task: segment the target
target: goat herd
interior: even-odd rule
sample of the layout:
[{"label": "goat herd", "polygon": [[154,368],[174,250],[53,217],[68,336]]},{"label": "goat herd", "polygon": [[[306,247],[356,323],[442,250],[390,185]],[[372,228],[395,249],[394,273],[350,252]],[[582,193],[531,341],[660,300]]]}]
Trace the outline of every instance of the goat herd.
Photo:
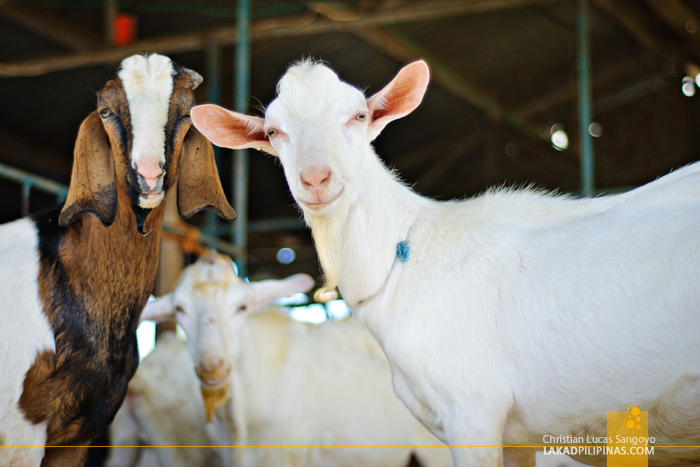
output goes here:
[{"label": "goat herd", "polygon": [[[384,166],[370,145],[388,123],[412,112],[422,102],[430,74],[423,60],[405,66],[389,84],[369,99],[323,64],[306,59],[291,66],[278,83],[278,94],[261,119],[210,105],[195,106],[193,92],[203,78],[160,54],[128,57],[98,95],[97,109],[84,120],[78,133],[68,198],[63,206],[0,226],[0,347],[0,467],[75,467],[83,465],[89,443],[110,424],[113,445],[108,466],[397,466],[535,466],[535,453],[551,439],[599,440],[606,437],[607,413],[636,405],[648,413],[648,431],[656,446],[649,465],[698,466],[700,455],[700,164],[689,165],[631,192],[581,200],[527,189],[497,189],[464,201],[439,202],[417,195]],[[146,305],[154,286],[165,197],[175,188],[179,213],[185,219],[206,208],[229,221],[236,218],[220,184],[211,144],[234,149],[254,148],[279,157],[292,193],[312,233],[328,288],[338,287],[355,318],[317,326],[293,322],[281,310],[266,306],[276,299],[313,288],[314,280],[305,275],[247,284],[234,275],[229,258],[210,253],[185,270],[175,291]],[[187,334],[186,344],[167,334],[137,372],[136,328],[141,319],[174,319]],[[606,465],[605,452],[574,457],[588,465]]]}]

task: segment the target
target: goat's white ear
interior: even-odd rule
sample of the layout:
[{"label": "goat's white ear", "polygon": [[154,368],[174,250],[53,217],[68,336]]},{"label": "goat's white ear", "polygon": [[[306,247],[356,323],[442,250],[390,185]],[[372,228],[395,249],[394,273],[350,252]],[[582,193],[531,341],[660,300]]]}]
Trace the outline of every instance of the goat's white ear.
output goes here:
[{"label": "goat's white ear", "polygon": [[370,118],[369,130],[370,140],[374,140],[388,123],[399,118],[406,116],[418,107],[422,100],[427,88],[429,80],[429,69],[425,61],[421,60],[410,64],[401,69],[395,78],[386,86],[368,100],[368,106]]},{"label": "goat's white ear", "polygon": [[281,280],[266,280],[249,283],[253,290],[253,301],[256,307],[271,303],[278,299],[291,296],[297,293],[306,292],[313,288],[316,283],[312,277],[306,274],[296,274]]},{"label": "goat's white ear", "polygon": [[175,318],[175,306],[174,308],[172,293],[169,293],[154,301],[148,302],[142,311],[139,322],[149,320],[158,322]]},{"label": "goat's white ear", "polygon": [[276,154],[264,132],[264,120],[260,118],[246,115],[228,110],[212,104],[205,104],[193,107],[190,113],[194,126],[214,144],[218,146],[233,149],[253,148],[276,156]]}]

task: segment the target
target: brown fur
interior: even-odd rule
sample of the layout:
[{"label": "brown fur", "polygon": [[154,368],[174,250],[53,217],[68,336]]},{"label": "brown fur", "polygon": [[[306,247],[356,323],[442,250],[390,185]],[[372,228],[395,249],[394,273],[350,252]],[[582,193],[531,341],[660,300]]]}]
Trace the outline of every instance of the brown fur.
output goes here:
[{"label": "brown fur", "polygon": [[200,385],[201,393],[203,398],[206,414],[206,419],[207,423],[212,423],[214,415],[219,407],[225,403],[228,397],[228,387],[227,385],[214,389],[209,388],[203,385]]},{"label": "brown fur", "polygon": [[[39,354],[26,375],[19,405],[31,423],[47,423],[47,446],[75,446],[75,448],[47,448],[42,467],[71,467],[82,463],[87,448],[82,449],[110,423],[126,395],[127,385],[138,365],[135,332],[141,311],[154,287],[157,267],[160,231],[165,209],[165,201],[149,212],[135,206],[134,173],[130,166],[131,130],[127,101],[120,81],[116,79],[108,82],[98,96],[98,110],[108,108],[113,117],[103,118],[95,111],[83,122],[76,142],[75,161],[68,199],[60,216],[51,213],[36,215],[40,253],[39,294],[55,334],[56,352],[46,351]],[[207,152],[198,132],[191,138],[197,144],[183,146],[183,140],[190,136],[189,110],[194,103],[192,78],[181,71],[175,78],[169,120],[166,129],[166,159],[164,187],[166,193],[175,184],[181,151]],[[211,189],[203,198],[197,187],[182,194],[189,206],[211,207],[228,219],[235,215],[223,195],[217,173],[206,160],[205,170],[197,173],[203,185],[216,187],[220,192],[214,200],[210,199]],[[197,154],[182,154],[189,166],[197,163]],[[137,227],[138,215],[146,217],[141,235]],[[95,217],[78,215],[87,211],[98,215],[107,228]]]},{"label": "brown fur", "polygon": [[93,112],[83,123],[80,128],[75,149],[74,161],[71,178],[84,182],[71,184],[64,208],[59,218],[59,222],[63,226],[69,225],[73,217],[82,212],[88,211],[94,213],[106,227],[110,225],[115,221],[117,202],[117,196],[114,163],[111,151],[109,138],[102,128],[102,123],[97,112]]},{"label": "brown fur", "polygon": [[47,448],[43,459],[40,467],[80,467],[84,465],[88,447],[79,446],[81,447],[61,447]]},{"label": "brown fur", "polygon": [[[177,194],[178,198],[178,209],[181,216],[186,219],[203,209],[208,208],[214,211],[222,217],[231,220],[235,219],[235,214],[230,206],[226,202],[216,166],[214,153],[210,142],[195,128],[191,127],[185,139],[182,152],[183,156],[180,162],[179,177]],[[212,177],[213,172],[216,176]]]}]

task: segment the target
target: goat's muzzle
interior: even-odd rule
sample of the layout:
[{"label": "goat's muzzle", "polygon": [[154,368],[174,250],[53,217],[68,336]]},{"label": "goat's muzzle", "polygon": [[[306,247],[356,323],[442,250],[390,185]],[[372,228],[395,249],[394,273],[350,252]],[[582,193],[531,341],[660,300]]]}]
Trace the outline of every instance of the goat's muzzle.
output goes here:
[{"label": "goat's muzzle", "polygon": [[215,388],[221,386],[229,375],[231,370],[224,363],[223,359],[218,359],[211,362],[200,361],[196,368],[196,373],[202,384],[209,388]]}]

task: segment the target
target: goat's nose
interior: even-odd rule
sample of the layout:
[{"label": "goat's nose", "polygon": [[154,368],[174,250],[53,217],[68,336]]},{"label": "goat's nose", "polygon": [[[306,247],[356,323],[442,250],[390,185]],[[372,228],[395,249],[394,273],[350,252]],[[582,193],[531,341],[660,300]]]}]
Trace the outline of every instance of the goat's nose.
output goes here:
[{"label": "goat's nose", "polygon": [[155,189],[157,185],[159,177],[163,174],[163,170],[159,162],[154,161],[152,162],[142,162],[136,164],[136,169],[138,173],[144,180],[150,189]]},{"label": "goat's nose", "polygon": [[325,166],[316,166],[307,169],[301,172],[300,175],[301,180],[305,188],[317,189],[322,188],[330,182],[332,173],[329,167]]},{"label": "goat's nose", "polygon": [[202,371],[207,373],[211,373],[216,371],[224,367],[224,363],[222,357],[217,359],[208,360],[200,362],[200,366]]}]

